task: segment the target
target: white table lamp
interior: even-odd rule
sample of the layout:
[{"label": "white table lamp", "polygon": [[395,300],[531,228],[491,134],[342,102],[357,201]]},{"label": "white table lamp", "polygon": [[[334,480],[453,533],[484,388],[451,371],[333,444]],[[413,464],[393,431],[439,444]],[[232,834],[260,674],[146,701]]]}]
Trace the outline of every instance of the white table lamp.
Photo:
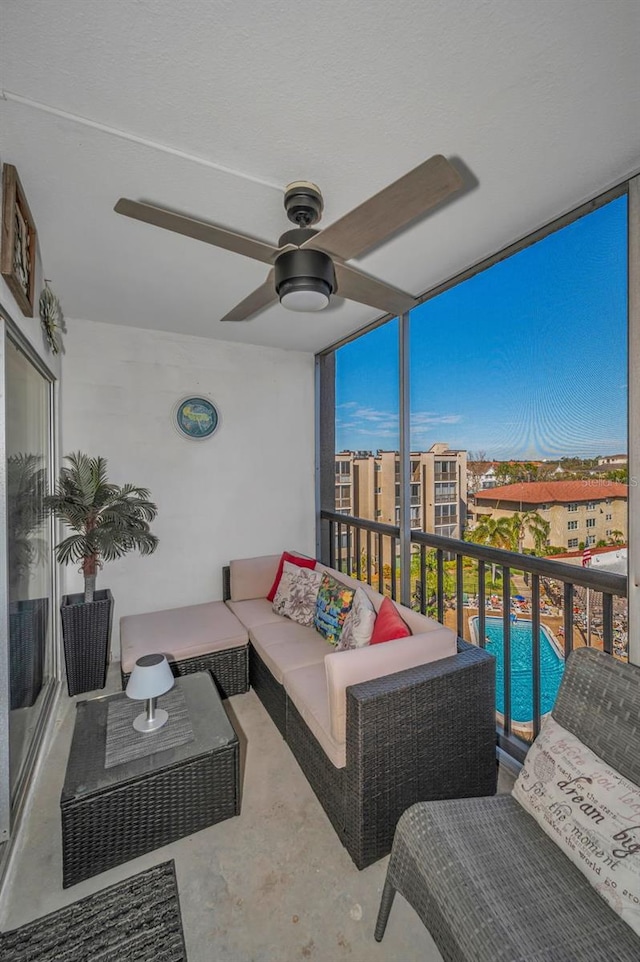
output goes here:
[{"label": "white table lamp", "polygon": [[134,719],[133,726],[137,731],[145,733],[156,731],[166,723],[169,716],[165,710],[156,708],[157,698],[171,689],[175,680],[165,656],[161,654],[150,654],[139,657],[136,662],[126,687],[126,695],[133,700],[146,700],[145,710]]}]

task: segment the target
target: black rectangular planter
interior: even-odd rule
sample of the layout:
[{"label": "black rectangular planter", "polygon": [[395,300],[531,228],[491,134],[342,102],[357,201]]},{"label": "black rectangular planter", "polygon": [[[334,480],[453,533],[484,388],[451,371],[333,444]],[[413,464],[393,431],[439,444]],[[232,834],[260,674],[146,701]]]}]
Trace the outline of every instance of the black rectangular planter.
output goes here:
[{"label": "black rectangular planter", "polygon": [[113,598],[109,589],[95,591],[93,602],[85,603],[83,593],[62,596],[61,613],[68,691],[70,696],[105,687],[109,655],[113,607]]}]

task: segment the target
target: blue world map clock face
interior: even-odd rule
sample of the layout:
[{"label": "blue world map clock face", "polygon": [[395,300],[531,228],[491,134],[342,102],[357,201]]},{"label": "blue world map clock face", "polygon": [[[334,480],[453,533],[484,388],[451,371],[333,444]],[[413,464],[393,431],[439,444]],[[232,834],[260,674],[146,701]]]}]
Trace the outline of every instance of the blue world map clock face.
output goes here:
[{"label": "blue world map clock face", "polygon": [[175,411],[175,424],[180,434],[192,440],[199,440],[211,437],[218,427],[219,421],[219,415],[217,409],[209,399],[197,396],[182,399],[178,404]]}]

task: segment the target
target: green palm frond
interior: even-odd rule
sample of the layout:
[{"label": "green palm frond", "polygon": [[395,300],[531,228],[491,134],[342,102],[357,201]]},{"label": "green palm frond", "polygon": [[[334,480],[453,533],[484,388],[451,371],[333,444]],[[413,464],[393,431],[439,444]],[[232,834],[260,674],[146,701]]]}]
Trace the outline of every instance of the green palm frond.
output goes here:
[{"label": "green palm frond", "polygon": [[62,563],[79,563],[86,578],[94,575],[96,570],[105,561],[116,560],[132,550],[138,550],[142,554],[151,554],[157,546],[159,539],[149,531],[149,524],[157,515],[157,506],[150,499],[149,489],[128,483],[121,486],[108,482],[107,461],[101,457],[92,458],[81,452],[75,452],[65,457],[66,464],[61,470],[54,494],[45,499],[46,507],[74,533],[62,541],[55,548],[58,560]]}]

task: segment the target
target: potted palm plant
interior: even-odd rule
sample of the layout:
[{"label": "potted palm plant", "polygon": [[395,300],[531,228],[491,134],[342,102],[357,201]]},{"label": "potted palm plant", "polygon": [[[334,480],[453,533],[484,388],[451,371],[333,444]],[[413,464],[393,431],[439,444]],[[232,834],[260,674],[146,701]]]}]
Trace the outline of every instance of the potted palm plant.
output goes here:
[{"label": "potted palm plant", "polygon": [[113,598],[109,589],[95,590],[97,571],[104,563],[121,557],[132,550],[139,550],[143,555],[152,554],[159,541],[150,531],[149,524],[157,515],[157,506],[149,500],[149,490],[129,484],[118,486],[107,481],[107,460],[77,452],[65,457],[67,464],[61,470],[55,493],[46,499],[46,507],[73,532],[55,546],[57,560],[62,564],[79,563],[84,579],[84,593],[65,595],[62,600],[61,611],[68,689],[70,695],[105,687],[108,662],[113,605]]}]

